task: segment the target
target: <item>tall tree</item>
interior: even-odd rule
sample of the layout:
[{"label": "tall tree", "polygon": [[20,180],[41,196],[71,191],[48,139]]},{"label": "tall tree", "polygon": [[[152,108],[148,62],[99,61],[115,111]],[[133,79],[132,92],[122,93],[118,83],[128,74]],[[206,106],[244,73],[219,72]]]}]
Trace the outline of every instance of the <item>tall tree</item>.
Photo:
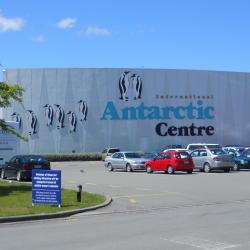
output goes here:
[{"label": "tall tree", "polygon": [[[20,102],[22,101],[22,94],[24,90],[24,89],[22,86],[18,84],[14,85],[8,84],[4,82],[0,82],[0,108],[5,108],[11,106],[11,102],[15,101]],[[9,132],[17,136],[22,139],[27,141],[27,138],[22,136],[21,134],[7,126],[7,125],[5,121],[6,120],[0,119],[0,128]]]}]

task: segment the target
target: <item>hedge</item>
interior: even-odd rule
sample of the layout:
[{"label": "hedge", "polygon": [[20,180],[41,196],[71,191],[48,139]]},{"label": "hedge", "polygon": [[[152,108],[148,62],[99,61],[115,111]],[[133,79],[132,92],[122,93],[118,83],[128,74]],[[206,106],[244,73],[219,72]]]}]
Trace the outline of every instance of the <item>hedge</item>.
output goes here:
[{"label": "hedge", "polygon": [[102,154],[100,153],[55,153],[49,153],[47,154],[40,154],[42,155],[47,159],[52,162],[67,161],[98,161],[102,160]]}]

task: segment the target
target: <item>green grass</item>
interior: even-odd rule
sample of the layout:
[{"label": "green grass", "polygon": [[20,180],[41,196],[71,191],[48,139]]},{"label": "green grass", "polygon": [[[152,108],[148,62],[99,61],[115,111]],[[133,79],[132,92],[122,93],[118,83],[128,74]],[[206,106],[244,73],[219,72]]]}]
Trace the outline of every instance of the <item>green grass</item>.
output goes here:
[{"label": "green grass", "polygon": [[62,189],[61,208],[56,207],[58,206],[44,205],[38,205],[32,206],[32,198],[31,185],[28,183],[21,183],[5,181],[0,181],[0,217],[9,216],[27,215],[36,214],[41,214],[57,212],[76,209],[89,207],[105,202],[105,197],[101,195],[84,192],[82,194],[82,202],[80,203],[76,201],[76,191],[72,190],[66,190]]}]

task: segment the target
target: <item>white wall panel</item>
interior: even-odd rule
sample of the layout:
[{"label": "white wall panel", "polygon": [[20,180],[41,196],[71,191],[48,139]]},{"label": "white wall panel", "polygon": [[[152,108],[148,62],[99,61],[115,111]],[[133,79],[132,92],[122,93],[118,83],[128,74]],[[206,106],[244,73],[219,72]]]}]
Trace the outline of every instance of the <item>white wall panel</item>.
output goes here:
[{"label": "white wall panel", "polygon": [[[112,146],[127,150],[152,150],[157,149],[165,145],[178,143],[184,145],[194,142],[211,142],[223,144],[250,144],[248,137],[250,130],[250,114],[249,110],[250,104],[249,96],[250,90],[250,73],[182,70],[145,69],[43,69],[7,69],[4,74],[4,80],[10,83],[21,83],[25,89],[22,104],[16,103],[11,107],[3,111],[3,117],[9,121],[13,112],[18,113],[22,119],[21,132],[29,138],[29,143],[21,142],[21,152],[79,152],[100,151],[106,147]],[[137,112],[136,117],[129,117],[122,119],[112,119],[111,115],[106,114],[106,120],[101,119],[104,113],[109,102],[121,118],[122,110],[131,109]],[[191,135],[190,128],[187,136],[177,132],[181,126],[191,127],[192,123],[196,127],[214,127],[214,135],[206,134],[203,128],[203,135]],[[130,71],[128,74],[129,84],[126,94],[129,100],[120,100],[121,95],[119,87],[119,80],[124,71]],[[55,104],[59,104],[64,111],[64,127],[59,129],[55,113],[56,109]],[[52,125],[46,126],[45,108],[46,104],[52,105],[54,113]],[[34,135],[28,133],[30,124],[28,120],[29,114],[28,110],[32,110],[37,122]],[[86,120],[80,122],[79,100],[86,102],[88,109]],[[163,114],[162,108],[168,108],[173,111],[169,111],[170,119],[157,118],[157,108]],[[136,79],[142,82],[141,98],[134,100],[135,93]],[[156,133],[156,126],[162,122],[167,123],[161,127],[162,134],[166,132],[169,127],[174,126],[167,135],[161,136]],[[194,108],[193,113],[196,117],[192,118],[188,110],[191,104]],[[210,113],[206,115],[206,111],[198,115],[198,108],[205,110],[210,109]],[[141,114],[142,110],[141,105],[144,105],[146,117]],[[70,118],[73,125],[76,131],[71,131]],[[74,113],[75,117],[67,115],[69,111]]]}]

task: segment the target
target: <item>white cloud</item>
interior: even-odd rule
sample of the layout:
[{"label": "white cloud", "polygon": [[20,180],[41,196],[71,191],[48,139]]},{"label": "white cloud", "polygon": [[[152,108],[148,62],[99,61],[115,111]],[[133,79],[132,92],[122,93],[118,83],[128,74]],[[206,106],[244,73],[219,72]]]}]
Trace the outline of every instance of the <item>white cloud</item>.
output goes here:
[{"label": "white cloud", "polygon": [[38,36],[33,38],[34,41],[39,42],[44,42],[45,41],[45,37],[42,35],[38,35]]},{"label": "white cloud", "polygon": [[87,35],[106,36],[107,36],[111,35],[111,31],[109,31],[109,30],[105,28],[101,28],[96,26],[89,26],[89,28],[88,26],[84,32]]},{"label": "white cloud", "polygon": [[57,23],[57,27],[63,29],[71,28],[74,27],[75,24],[77,20],[74,18],[66,18],[61,20]]},{"label": "white cloud", "polygon": [[1,15],[0,16],[0,31],[4,32],[5,31],[18,31],[22,29],[25,23],[26,22],[22,19],[18,17],[14,18],[7,18]]}]

